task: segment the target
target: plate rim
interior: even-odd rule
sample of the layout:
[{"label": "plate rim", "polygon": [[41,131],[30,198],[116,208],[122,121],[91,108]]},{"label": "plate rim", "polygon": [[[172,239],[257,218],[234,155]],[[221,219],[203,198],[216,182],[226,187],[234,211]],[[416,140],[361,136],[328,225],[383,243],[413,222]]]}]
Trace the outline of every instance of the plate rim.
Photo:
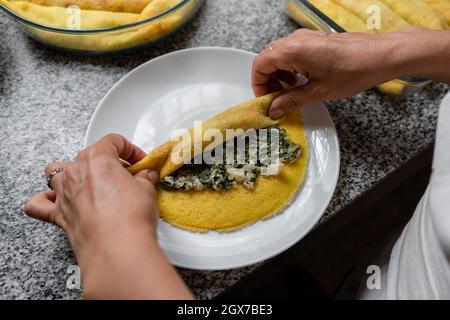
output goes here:
[{"label": "plate rim", "polygon": [[[240,49],[228,47],[212,46],[200,46],[202,47],[184,48],[186,49],[177,50],[158,56],[147,61],[143,63],[129,71],[118,80],[113,85],[106,93],[97,105],[89,121],[86,131],[83,143],[83,148],[86,148],[88,146],[87,141],[89,136],[92,129],[92,125],[98,115],[100,109],[104,102],[113,91],[135,73],[144,68],[148,65],[153,63],[157,63],[161,59],[167,58],[173,55],[181,54],[185,52],[198,51],[225,51],[236,52],[255,56],[257,53]],[[333,124],[334,127],[334,121]]]},{"label": "plate rim", "polygon": [[[337,156],[336,170],[332,178],[333,184],[332,190],[320,208],[321,213],[308,224],[305,231],[296,235],[293,240],[267,254],[243,263],[231,263],[223,264],[219,267],[215,266],[207,266],[203,264],[183,263],[179,261],[174,262],[170,259],[171,264],[180,267],[190,269],[207,271],[212,270],[220,271],[246,267],[252,265],[265,261],[278,255],[292,247],[304,238],[308,233],[312,231],[324,214],[330,203],[335,193],[340,173],[341,163],[341,153],[339,140],[335,124],[326,106],[323,102],[317,102],[312,104],[320,105],[324,108],[326,116],[331,125],[329,128],[333,133],[333,142],[336,146],[336,158]],[[258,54],[253,52],[235,48],[222,47],[216,46],[203,46],[201,47],[188,48],[180,50],[176,50],[149,60],[134,68],[128,72],[112,86],[98,103],[91,117],[84,137],[83,148],[86,148],[91,135],[93,125],[102,109],[105,101],[122,83],[126,81],[136,73],[150,64],[156,63],[160,60],[175,55],[182,54],[186,52],[199,51],[225,51],[250,55],[254,57]]]},{"label": "plate rim", "polygon": [[[314,104],[318,104],[323,106],[327,111],[326,115],[331,122],[333,131],[334,132],[333,139],[336,146],[337,154],[336,152],[337,160],[336,165],[337,169],[333,178],[333,188],[328,197],[320,209],[320,214],[308,224],[306,229],[303,233],[299,233],[292,241],[267,254],[251,260],[249,260],[245,263],[235,263],[223,264],[219,267],[215,266],[207,266],[199,264],[185,264],[181,262],[177,262],[169,261],[174,265],[182,268],[203,271],[222,271],[242,268],[254,265],[258,263],[262,263],[286,251],[298,243],[308,234],[312,231],[324,214],[334,195],[339,177],[340,173],[341,157],[340,146],[338,137],[334,122],[328,110],[323,102],[312,103]],[[298,190],[296,195],[289,201],[292,202],[302,190]],[[282,214],[286,207],[279,213]]]}]

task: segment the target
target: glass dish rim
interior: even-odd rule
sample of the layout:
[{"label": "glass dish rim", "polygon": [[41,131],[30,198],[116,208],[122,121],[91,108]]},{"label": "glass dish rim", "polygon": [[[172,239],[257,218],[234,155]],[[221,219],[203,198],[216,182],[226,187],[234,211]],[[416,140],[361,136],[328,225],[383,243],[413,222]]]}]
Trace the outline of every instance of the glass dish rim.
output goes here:
[{"label": "glass dish rim", "polygon": [[147,23],[158,19],[169,14],[186,5],[186,4],[196,0],[182,0],[181,2],[174,6],[156,15],[150,17],[143,20],[123,25],[108,28],[92,29],[82,29],[78,30],[74,29],[67,29],[58,27],[54,27],[41,24],[35,22],[21,16],[15,12],[5,6],[4,4],[0,3],[0,8],[4,10],[5,13],[11,16],[20,22],[28,25],[32,27],[47,31],[66,34],[73,35],[93,34],[98,33],[104,33],[128,29],[131,28],[143,25]]}]

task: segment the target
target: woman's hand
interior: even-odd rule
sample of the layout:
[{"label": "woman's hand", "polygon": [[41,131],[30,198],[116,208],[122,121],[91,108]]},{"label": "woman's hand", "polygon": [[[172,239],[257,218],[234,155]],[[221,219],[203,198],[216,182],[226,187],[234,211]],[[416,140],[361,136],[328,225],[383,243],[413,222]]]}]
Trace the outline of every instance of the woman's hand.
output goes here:
[{"label": "woman's hand", "polygon": [[60,162],[49,164],[45,169],[45,175],[48,177],[52,171],[60,167],[65,171],[55,175],[52,179],[51,183],[54,190],[40,193],[34,196],[25,206],[25,211],[33,217],[56,224],[66,232],[74,250],[77,256],[81,256],[84,250],[90,250],[102,245],[104,241],[104,234],[120,235],[120,231],[126,234],[140,232],[148,239],[155,239],[157,208],[155,202],[155,190],[153,184],[157,182],[158,176],[156,172],[142,171],[134,177],[124,169],[123,160],[130,164],[138,161],[145,156],[144,152],[119,135],[108,135],[92,146],[82,151],[73,162],[67,163]]},{"label": "woman's hand", "polygon": [[146,154],[120,135],[108,135],[95,144],[82,151],[71,163],[51,163],[45,170],[47,178],[57,167],[65,170],[53,176],[51,183],[54,190],[38,193],[25,205],[25,212],[32,217],[56,224],[66,232],[81,270],[85,298],[187,298],[192,297],[173,268],[164,257],[156,242],[156,226],[158,211],[155,199],[156,195],[154,185],[158,180],[158,174],[153,171],[143,170],[133,177],[124,167],[142,159]]},{"label": "woman's hand", "polygon": [[[337,34],[301,29],[286,37],[274,42],[259,54],[255,59],[253,64],[252,81],[253,89],[256,96],[260,96],[281,89],[280,79],[292,87],[292,88],[274,100],[269,110],[269,116],[275,119],[283,117],[291,109],[312,101],[333,100],[350,96],[381,83],[400,77],[411,76],[422,76],[443,81],[450,80],[450,73],[447,66],[450,53],[450,31],[436,31],[413,27],[398,32],[375,35],[359,33],[347,33]],[[310,80],[306,86],[295,86],[296,74],[302,74]]]}]

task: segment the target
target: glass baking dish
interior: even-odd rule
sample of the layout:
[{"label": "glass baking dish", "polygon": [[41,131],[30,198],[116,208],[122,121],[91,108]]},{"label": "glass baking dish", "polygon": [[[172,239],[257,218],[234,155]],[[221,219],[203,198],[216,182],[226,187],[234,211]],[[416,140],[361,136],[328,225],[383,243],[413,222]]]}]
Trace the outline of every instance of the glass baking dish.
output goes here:
[{"label": "glass baking dish", "polygon": [[[317,8],[307,0],[285,0],[284,9],[287,14],[301,26],[315,30],[320,30],[328,32],[340,33],[347,32],[344,28],[340,26]],[[377,86],[378,90],[384,93],[392,95],[411,95],[421,90],[433,81],[416,77],[407,77],[409,78],[396,79],[386,83]]]},{"label": "glass baking dish", "polygon": [[143,20],[132,23],[109,28],[97,29],[67,29],[40,24],[21,16],[4,5],[0,2],[0,9],[4,11],[10,17],[16,22],[20,24],[29,35],[39,42],[47,46],[67,52],[86,55],[105,55],[123,53],[137,50],[141,48],[153,45],[170,36],[179,30],[193,17],[200,7],[204,0],[183,0],[173,7],[161,13]]}]

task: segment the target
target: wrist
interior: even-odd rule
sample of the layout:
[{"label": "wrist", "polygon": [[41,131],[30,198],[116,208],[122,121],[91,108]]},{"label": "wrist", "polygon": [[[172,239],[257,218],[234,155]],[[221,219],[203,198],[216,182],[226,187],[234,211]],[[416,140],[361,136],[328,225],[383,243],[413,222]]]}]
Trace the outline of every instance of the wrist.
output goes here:
[{"label": "wrist", "polygon": [[140,277],[137,272],[131,272],[131,270],[148,270],[151,262],[151,257],[157,254],[161,254],[156,238],[156,233],[153,229],[146,226],[137,226],[128,230],[118,229],[116,233],[103,232],[99,232],[94,239],[90,239],[89,243],[74,251],[81,271],[81,276],[85,297],[90,298],[105,297],[109,294],[113,294],[119,288],[128,282],[132,281]]},{"label": "wrist", "polygon": [[392,78],[415,77],[419,77],[439,80],[440,75],[445,68],[446,61],[450,54],[450,39],[448,31],[443,31],[431,30],[417,27],[413,27],[402,31],[389,34],[385,34],[393,44],[390,49],[392,57],[386,60],[393,62],[389,66]]},{"label": "wrist", "polygon": [[83,297],[89,299],[192,299],[192,295],[176,271],[168,261],[159,247],[155,237],[135,231],[126,241],[115,241],[106,249],[96,252],[91,252],[94,256],[84,260],[80,265],[83,288]]}]

